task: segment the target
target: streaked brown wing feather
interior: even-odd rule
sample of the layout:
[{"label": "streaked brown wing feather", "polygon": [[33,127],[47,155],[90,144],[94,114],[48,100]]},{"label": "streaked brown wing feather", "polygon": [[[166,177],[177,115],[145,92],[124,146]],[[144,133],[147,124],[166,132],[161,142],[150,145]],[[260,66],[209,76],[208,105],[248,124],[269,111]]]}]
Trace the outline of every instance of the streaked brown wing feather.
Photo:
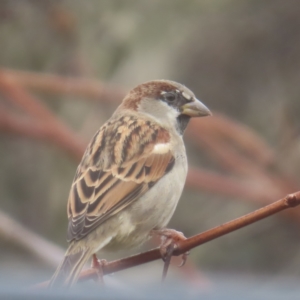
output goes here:
[{"label": "streaked brown wing feather", "polygon": [[[174,164],[174,158],[170,150],[162,154],[153,152],[155,144],[169,143],[169,135],[164,129],[153,123],[132,117],[124,117],[113,122],[109,122],[101,128],[92,140],[86,151],[81,163],[78,167],[70,193],[68,204],[68,214],[69,218],[68,237],[69,241],[74,239],[78,240],[84,237],[103,222],[123,209],[139,198],[161,178],[165,174],[170,171]],[[122,134],[118,139],[118,133]],[[131,143],[130,148],[126,147]]]}]

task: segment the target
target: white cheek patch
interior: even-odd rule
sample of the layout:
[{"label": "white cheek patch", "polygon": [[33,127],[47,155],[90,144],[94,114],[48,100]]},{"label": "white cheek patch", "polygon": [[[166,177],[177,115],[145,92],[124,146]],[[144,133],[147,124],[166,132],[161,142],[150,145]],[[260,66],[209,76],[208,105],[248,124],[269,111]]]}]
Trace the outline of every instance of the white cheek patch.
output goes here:
[{"label": "white cheek patch", "polygon": [[191,100],[192,96],[184,92],[182,92],[182,96],[188,100]]},{"label": "white cheek patch", "polygon": [[168,152],[170,149],[170,143],[160,143],[158,144],[157,144],[154,146],[153,153],[159,154],[163,154]]}]

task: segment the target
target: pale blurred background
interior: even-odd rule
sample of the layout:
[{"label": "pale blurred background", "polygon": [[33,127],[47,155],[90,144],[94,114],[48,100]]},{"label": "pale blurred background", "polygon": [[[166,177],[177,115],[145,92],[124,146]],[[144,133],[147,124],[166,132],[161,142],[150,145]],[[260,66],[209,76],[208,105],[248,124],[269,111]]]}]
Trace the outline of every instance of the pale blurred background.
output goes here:
[{"label": "pale blurred background", "polygon": [[[197,133],[206,137],[198,143],[198,137],[191,131],[187,131],[186,142],[190,166],[202,172],[220,176],[233,182],[236,187],[245,187],[243,192],[238,192],[225,183],[222,191],[213,180],[210,188],[188,185],[169,227],[179,230],[190,236],[218,225],[270,203],[300,188],[300,1],[264,0],[259,1],[241,0],[166,1],[28,0],[0,0],[0,83],[9,74],[29,96],[33,96],[52,112],[54,116],[78,135],[85,146],[94,133],[109,117],[120,101],[123,92],[147,80],[164,78],[178,81],[189,87],[215,114],[215,119],[196,121]],[[0,210],[33,232],[64,249],[67,228],[66,201],[79,158],[53,142],[31,136],[13,127],[14,121],[35,122],[37,118],[13,99],[15,94],[0,85]],[[291,213],[281,213],[192,250],[187,271],[171,267],[170,277],[182,280],[204,289],[217,287],[225,276],[258,280],[262,285],[279,278],[300,280],[300,209]],[[18,278],[27,284],[48,279],[54,271],[57,258],[41,258],[10,236],[8,222],[0,218],[0,254],[1,278]],[[53,91],[53,87],[44,87],[26,82],[27,75],[18,71],[27,71],[41,79],[46,74],[59,75],[66,79],[78,78],[85,79],[95,85],[108,84],[112,96],[99,97],[85,93]],[[159,282],[163,263],[157,262],[114,275],[118,280]],[[223,126],[227,121],[242,134],[237,138],[231,126]],[[107,259],[122,258],[122,254],[106,255]],[[34,125],[39,129],[43,122],[42,116]],[[43,272],[38,280],[34,277],[37,271]],[[147,268],[149,277],[140,276]]]}]

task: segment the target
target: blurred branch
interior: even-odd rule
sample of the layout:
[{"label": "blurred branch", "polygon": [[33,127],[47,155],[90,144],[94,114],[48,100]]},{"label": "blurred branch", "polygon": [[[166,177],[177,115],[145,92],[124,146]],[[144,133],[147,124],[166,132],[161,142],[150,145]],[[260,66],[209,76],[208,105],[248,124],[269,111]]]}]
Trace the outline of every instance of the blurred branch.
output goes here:
[{"label": "blurred branch", "polygon": [[[204,147],[208,149],[207,153],[217,161],[221,167],[227,171],[244,177],[250,179],[250,182],[257,182],[262,186],[267,194],[272,196],[276,194],[281,196],[292,190],[298,190],[298,185],[294,179],[287,176],[278,170],[276,172],[276,157],[274,151],[256,134],[250,129],[237,122],[228,119],[219,114],[214,118],[209,118],[204,121],[203,119],[194,120],[187,129],[187,135],[199,148]],[[271,173],[267,168],[271,165],[273,169]],[[252,153],[256,153],[254,158]]]},{"label": "blurred branch", "polygon": [[221,195],[229,197],[239,197],[259,203],[269,203],[273,199],[279,197],[279,191],[276,189],[267,189],[263,186],[256,180],[243,179],[238,179],[231,176],[225,175],[211,171],[198,168],[196,169],[190,167],[187,177],[186,184],[187,187],[203,191]]},{"label": "blurred branch", "polygon": [[[183,241],[178,242],[174,251],[173,255],[181,255],[194,248],[210,241],[224,235],[261,220],[288,208],[293,208],[300,205],[300,191],[289,195],[273,203],[241,217],[191,237]],[[103,274],[109,274],[114,273],[126,269],[146,263],[156,260],[161,258],[159,247],[155,249],[122,259],[113,261],[108,263],[103,266]],[[96,269],[92,268],[81,272],[79,280],[82,281],[93,278],[97,278],[98,274]],[[43,283],[36,285],[35,288],[43,288],[47,287],[48,282],[43,282]]]},{"label": "blurred branch", "polygon": [[263,166],[268,166],[275,163],[275,154],[272,148],[255,132],[250,128],[241,123],[234,120],[230,119],[222,114],[214,112],[214,118],[208,118],[205,122],[201,123],[201,128],[204,128],[214,133],[217,137],[227,141],[229,143],[234,144],[242,151],[253,160],[259,164]]},{"label": "blurred branch", "polygon": [[[44,132],[47,131],[47,137],[49,137],[58,144],[63,146],[65,150],[78,160],[81,158],[85,148],[85,142],[84,144],[79,136],[78,136],[61,121],[45,106],[36,98],[20,87],[8,77],[4,74],[0,72],[0,91],[3,95],[17,106],[20,107],[30,115],[40,122],[43,122],[42,128],[44,128]],[[6,125],[14,125],[14,129],[20,129],[20,127],[16,120],[6,118]],[[27,125],[27,132],[33,132],[33,129],[28,131],[29,122]]]},{"label": "blurred branch", "polygon": [[204,147],[209,149],[208,153],[227,171],[246,176],[255,178],[260,177],[265,177],[262,173],[262,166],[259,165],[249,157],[248,158],[245,154],[241,154],[236,146],[236,143],[228,143],[226,140],[222,139],[218,136],[218,132],[216,132],[216,128],[212,129],[205,126],[203,120],[195,120],[187,129],[187,136],[199,147]]},{"label": "blurred branch", "polygon": [[24,87],[52,94],[62,94],[76,96],[87,97],[93,99],[100,99],[105,102],[120,102],[125,94],[125,89],[120,88],[94,79],[72,78],[62,76],[40,73],[6,69],[0,69],[0,72],[20,85]]},{"label": "blurred branch", "polygon": [[16,221],[1,211],[0,212],[0,235],[9,240],[20,246],[35,255],[47,264],[52,267],[56,267],[60,262],[61,258],[64,254],[64,251],[59,247],[46,240],[40,236],[27,229],[21,224]]},{"label": "blurred branch", "polygon": [[[264,183],[254,179],[239,179],[226,175],[198,168],[189,168],[186,183],[187,187],[210,193],[221,195],[221,196],[232,197],[246,200],[262,205],[266,205],[272,202],[272,199],[282,197],[287,187],[281,178],[276,183],[275,181],[270,184]],[[299,222],[300,210],[288,210],[284,215],[297,222]]]},{"label": "blurred branch", "polygon": [[[85,147],[77,143],[70,142],[70,138],[65,138],[65,136],[54,130],[49,124],[26,119],[14,115],[7,111],[0,110],[0,130],[4,133],[15,134],[29,138],[41,140],[46,142],[50,142],[57,146],[73,157],[76,161],[80,160],[83,154]],[[77,148],[71,148],[75,145]]]}]

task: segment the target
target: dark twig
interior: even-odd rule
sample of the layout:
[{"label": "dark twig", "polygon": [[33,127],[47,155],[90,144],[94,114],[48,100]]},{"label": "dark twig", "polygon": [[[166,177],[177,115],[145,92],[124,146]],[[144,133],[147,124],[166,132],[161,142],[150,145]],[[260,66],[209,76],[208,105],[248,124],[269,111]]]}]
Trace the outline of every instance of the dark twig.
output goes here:
[{"label": "dark twig", "polygon": [[[277,213],[288,208],[292,208],[298,206],[300,203],[300,191],[297,192],[286,196],[286,197],[255,211],[236,219],[186,239],[187,240],[178,241],[174,250],[173,255],[181,255],[194,248],[207,242],[251,224]],[[103,268],[103,274],[109,274],[156,260],[161,258],[160,248],[156,248],[149,251],[107,263]],[[79,279],[81,281],[94,278],[98,275],[95,269],[89,269],[82,272]],[[34,287],[37,288],[43,288],[47,286],[48,282],[44,282]]]}]

